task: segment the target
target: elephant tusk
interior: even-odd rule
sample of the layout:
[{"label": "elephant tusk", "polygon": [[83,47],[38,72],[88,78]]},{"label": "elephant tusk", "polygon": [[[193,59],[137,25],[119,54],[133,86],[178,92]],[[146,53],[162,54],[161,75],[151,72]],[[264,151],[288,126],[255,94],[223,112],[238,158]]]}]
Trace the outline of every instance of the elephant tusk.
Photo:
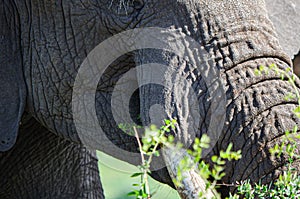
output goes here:
[{"label": "elephant tusk", "polygon": [[[211,199],[212,198],[220,198],[220,197],[215,190],[210,189],[206,189],[206,180],[201,177],[197,171],[195,167],[186,171],[185,170],[181,171],[183,179],[180,186],[176,185],[175,186],[177,191],[182,199],[192,199],[199,198],[199,194],[202,193],[203,198]],[[177,174],[180,163],[183,157],[187,156],[187,157],[192,159],[192,157],[188,155],[186,151],[183,149],[178,149],[174,147],[170,148],[171,147],[165,147],[162,151],[163,157],[165,162],[167,166],[167,169],[172,179],[176,179]]]}]

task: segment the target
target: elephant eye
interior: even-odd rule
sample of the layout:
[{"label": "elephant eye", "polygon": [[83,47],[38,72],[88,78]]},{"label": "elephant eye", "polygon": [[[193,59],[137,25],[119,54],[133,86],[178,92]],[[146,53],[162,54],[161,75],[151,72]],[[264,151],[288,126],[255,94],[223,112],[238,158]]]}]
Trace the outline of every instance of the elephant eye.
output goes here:
[{"label": "elephant eye", "polygon": [[139,10],[144,6],[144,1],[142,0],[133,0],[132,3],[132,4],[134,8],[134,9]]}]

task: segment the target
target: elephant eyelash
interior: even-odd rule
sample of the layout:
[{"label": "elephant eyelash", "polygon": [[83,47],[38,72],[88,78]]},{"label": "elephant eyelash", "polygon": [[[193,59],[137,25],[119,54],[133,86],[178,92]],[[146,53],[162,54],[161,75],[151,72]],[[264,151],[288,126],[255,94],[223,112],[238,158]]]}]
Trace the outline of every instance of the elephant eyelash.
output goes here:
[{"label": "elephant eyelash", "polygon": [[144,6],[144,1],[142,0],[111,0],[110,4],[109,5],[109,9],[114,10],[112,11],[117,12],[118,15],[129,15],[133,13],[134,11],[139,10]]}]

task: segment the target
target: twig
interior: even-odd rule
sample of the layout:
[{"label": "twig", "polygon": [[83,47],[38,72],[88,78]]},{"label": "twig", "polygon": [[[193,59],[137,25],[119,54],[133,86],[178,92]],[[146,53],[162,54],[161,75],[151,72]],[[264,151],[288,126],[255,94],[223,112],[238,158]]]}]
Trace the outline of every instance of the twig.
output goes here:
[{"label": "twig", "polygon": [[[146,189],[145,191],[147,195],[147,199],[151,199],[150,193],[150,189],[148,179],[148,173],[147,175],[148,165],[146,170],[145,166],[146,168],[146,162],[144,157],[144,153],[142,149],[142,145],[139,139],[139,136],[135,126],[134,125],[133,129],[135,133],[135,137],[136,137],[138,143],[141,156],[143,168],[142,167],[143,171],[143,178],[145,182],[145,189]],[[149,163],[149,160],[148,161]]]},{"label": "twig", "polygon": [[145,162],[144,154],[142,148],[141,142],[140,142],[138,133],[135,126],[134,125],[133,129],[135,133],[135,137],[136,137],[138,143],[141,156],[142,162],[143,166]]}]

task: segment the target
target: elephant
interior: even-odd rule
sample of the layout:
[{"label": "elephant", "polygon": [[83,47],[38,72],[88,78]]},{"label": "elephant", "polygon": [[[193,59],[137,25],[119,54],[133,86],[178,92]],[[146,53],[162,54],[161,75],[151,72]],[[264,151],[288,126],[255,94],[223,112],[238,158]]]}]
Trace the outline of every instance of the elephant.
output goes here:
[{"label": "elephant", "polygon": [[298,76],[300,76],[300,70],[299,72],[300,68],[300,54],[298,54],[293,61],[293,66],[294,66],[293,70],[294,68],[294,73]]},{"label": "elephant", "polygon": [[[291,67],[290,53],[295,53],[294,48],[281,48],[274,27],[267,14],[266,5],[263,0],[182,0],[132,0],[44,1],[15,1],[3,0],[0,9],[1,26],[0,35],[0,98],[0,198],[104,198],[94,146],[84,141],[74,121],[75,110],[72,106],[75,93],[73,88],[82,64],[97,45],[113,36],[127,30],[157,27],[187,35],[195,41],[208,56],[210,69],[218,71],[224,98],[225,108],[223,125],[218,126],[218,119],[211,118],[214,114],[208,86],[200,74],[194,71],[191,61],[201,59],[188,53],[188,59],[181,59],[175,54],[162,49],[134,49],[120,56],[104,71],[102,77],[95,77],[98,81],[94,97],[95,111],[99,123],[111,145],[131,153],[138,153],[138,144],[136,138],[122,132],[114,118],[111,102],[113,97],[114,87],[126,72],[140,65],[153,66],[152,62],[167,65],[188,79],[196,93],[197,106],[185,97],[185,91],[181,89],[170,91],[154,83],[148,85],[140,84],[147,75],[147,69],[140,68],[136,72],[135,84],[139,86],[131,96],[129,106],[131,118],[136,123],[146,126],[153,122],[153,105],[160,104],[163,108],[163,116],[177,119],[176,130],[170,132],[185,144],[190,145],[195,137],[199,137],[209,129],[210,123],[220,128],[218,139],[204,159],[209,162],[211,156],[226,148],[231,141],[234,145],[234,150],[242,149],[243,158],[234,162],[227,162],[225,168],[226,176],[221,180],[225,185],[250,178],[253,183],[260,181],[267,184],[278,177],[288,160],[287,156],[275,161],[270,156],[269,149],[277,143],[281,143],[285,131],[299,125],[299,119],[291,113],[297,105],[297,99],[284,100],[285,95],[289,94],[293,89],[292,85],[275,72],[257,76],[252,72],[262,65],[276,64],[279,68],[284,69]],[[153,178],[175,187],[165,166],[152,172]],[[194,135],[190,136],[189,119],[194,113],[191,107],[200,112]],[[128,157],[114,152],[104,147],[100,150],[128,161]],[[236,188],[223,186],[221,190],[223,197]],[[161,77],[166,81],[171,80],[167,69]],[[112,55],[109,48],[104,53],[104,58]],[[299,161],[294,161],[293,165],[299,172]],[[165,42],[159,38],[155,38],[158,44]],[[298,90],[300,79],[295,79]],[[83,105],[75,108],[85,110]],[[98,141],[93,136],[89,141]],[[110,46],[114,49],[120,46]]]}]

